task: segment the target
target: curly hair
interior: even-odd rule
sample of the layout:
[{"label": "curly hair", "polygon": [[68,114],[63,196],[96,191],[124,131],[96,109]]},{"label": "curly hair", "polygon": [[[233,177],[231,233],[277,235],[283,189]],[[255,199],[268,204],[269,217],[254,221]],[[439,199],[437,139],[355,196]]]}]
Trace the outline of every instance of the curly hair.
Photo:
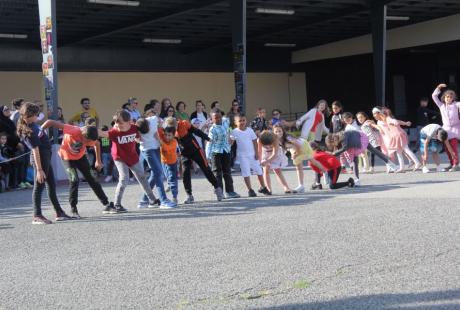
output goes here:
[{"label": "curly hair", "polygon": [[278,137],[272,132],[268,130],[264,130],[260,135],[259,139],[262,145],[267,146],[275,144],[278,139]]},{"label": "curly hair", "polygon": [[26,120],[27,119],[34,116],[38,116],[40,112],[40,108],[38,104],[30,102],[26,102],[22,104],[22,105],[19,112],[20,116],[18,120],[17,128],[17,132],[19,137],[28,137],[32,134],[32,130],[29,126]]}]

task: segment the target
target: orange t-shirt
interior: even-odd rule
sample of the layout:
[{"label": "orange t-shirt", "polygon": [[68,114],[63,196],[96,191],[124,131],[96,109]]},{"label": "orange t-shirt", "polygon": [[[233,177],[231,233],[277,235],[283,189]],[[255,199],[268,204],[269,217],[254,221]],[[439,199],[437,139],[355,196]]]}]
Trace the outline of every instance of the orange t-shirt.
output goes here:
[{"label": "orange t-shirt", "polygon": [[169,142],[165,141],[164,133],[164,129],[159,127],[158,132],[161,142],[162,142],[160,147],[161,159],[162,163],[169,164],[169,165],[174,164],[177,162],[177,150],[178,144],[176,139],[174,139],[170,141]]},{"label": "orange t-shirt", "polygon": [[82,158],[85,154],[87,146],[94,146],[97,141],[87,141],[84,145],[82,141],[83,138],[81,130],[79,127],[65,124],[63,130],[63,134],[64,134],[62,143],[59,152],[60,157],[64,160],[77,160]]}]

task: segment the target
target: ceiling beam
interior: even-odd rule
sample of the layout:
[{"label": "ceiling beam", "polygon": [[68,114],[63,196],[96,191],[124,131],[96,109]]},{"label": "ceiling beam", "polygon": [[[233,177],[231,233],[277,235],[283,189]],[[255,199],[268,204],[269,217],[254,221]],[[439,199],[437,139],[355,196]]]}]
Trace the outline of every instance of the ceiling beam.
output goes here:
[{"label": "ceiling beam", "polygon": [[[369,11],[370,5],[376,1],[378,1],[380,5],[385,5],[391,2],[398,1],[396,0],[364,0],[359,4],[351,5],[344,9],[335,12],[331,14],[321,15],[314,18],[310,18],[306,21],[301,21],[294,23],[289,24],[284,27],[276,27],[256,33],[248,33],[248,44],[252,40],[265,37],[306,27],[321,23],[327,21],[333,20],[342,17],[354,14],[365,11]],[[224,47],[229,46],[231,42],[222,41],[220,42],[213,42],[215,43],[204,47],[190,51],[191,53],[203,50],[214,48]]]},{"label": "ceiling beam", "polygon": [[64,42],[62,46],[72,45],[81,43],[96,39],[106,37],[115,34],[135,29],[146,26],[188,13],[197,10],[219,3],[223,2],[223,0],[201,0],[199,1],[194,1],[194,4],[183,5],[154,14],[147,19],[140,22],[138,21],[129,26],[122,27],[94,34],[87,37],[79,38],[75,40],[67,42]]}]

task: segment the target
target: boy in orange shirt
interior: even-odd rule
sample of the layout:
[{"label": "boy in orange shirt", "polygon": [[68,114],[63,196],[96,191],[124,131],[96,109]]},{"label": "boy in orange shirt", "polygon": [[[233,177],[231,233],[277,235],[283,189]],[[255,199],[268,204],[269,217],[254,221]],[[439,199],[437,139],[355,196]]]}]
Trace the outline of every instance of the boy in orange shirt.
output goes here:
[{"label": "boy in orange shirt", "polygon": [[105,208],[106,213],[116,213],[113,203],[109,201],[100,184],[96,179],[96,175],[90,166],[87,158],[85,154],[87,147],[93,147],[95,151],[96,157],[95,167],[99,170],[103,168],[100,145],[98,141],[98,131],[96,126],[87,126],[80,128],[76,126],[61,123],[57,121],[48,120],[41,126],[44,129],[51,127],[57,128],[63,130],[63,139],[59,153],[69,178],[69,201],[73,217],[79,219],[80,217],[77,207],[78,201],[78,196],[79,178],[77,170],[81,172],[83,176]]},{"label": "boy in orange shirt", "polygon": [[158,132],[160,140],[160,147],[161,161],[164,167],[164,170],[167,178],[167,182],[173,196],[173,202],[178,203],[177,196],[178,196],[177,159],[177,153],[178,145],[177,141],[175,137],[176,132],[176,128],[172,126],[168,126],[165,128],[159,127]]}]

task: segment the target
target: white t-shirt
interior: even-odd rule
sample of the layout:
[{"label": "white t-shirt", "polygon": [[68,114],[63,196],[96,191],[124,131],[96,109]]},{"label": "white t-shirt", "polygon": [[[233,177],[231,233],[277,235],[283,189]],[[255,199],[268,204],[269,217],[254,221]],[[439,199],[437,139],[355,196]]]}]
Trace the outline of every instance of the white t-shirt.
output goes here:
[{"label": "white t-shirt", "polygon": [[157,133],[158,127],[158,117],[156,116],[150,116],[152,117],[147,117],[146,119],[149,123],[149,132],[145,134],[141,134],[140,147],[140,149],[144,151],[147,150],[154,149],[158,149],[160,146],[159,140],[155,138],[155,134]]},{"label": "white t-shirt", "polygon": [[434,138],[436,137],[436,133],[441,127],[440,125],[436,124],[430,124],[422,128],[420,132],[421,134],[425,134],[427,137]]},{"label": "white t-shirt", "polygon": [[231,138],[236,141],[237,145],[237,156],[240,157],[242,156],[247,157],[254,157],[255,153],[253,142],[253,140],[254,140],[258,139],[255,133],[251,128],[247,127],[244,131],[237,128],[233,129],[231,133]]}]

